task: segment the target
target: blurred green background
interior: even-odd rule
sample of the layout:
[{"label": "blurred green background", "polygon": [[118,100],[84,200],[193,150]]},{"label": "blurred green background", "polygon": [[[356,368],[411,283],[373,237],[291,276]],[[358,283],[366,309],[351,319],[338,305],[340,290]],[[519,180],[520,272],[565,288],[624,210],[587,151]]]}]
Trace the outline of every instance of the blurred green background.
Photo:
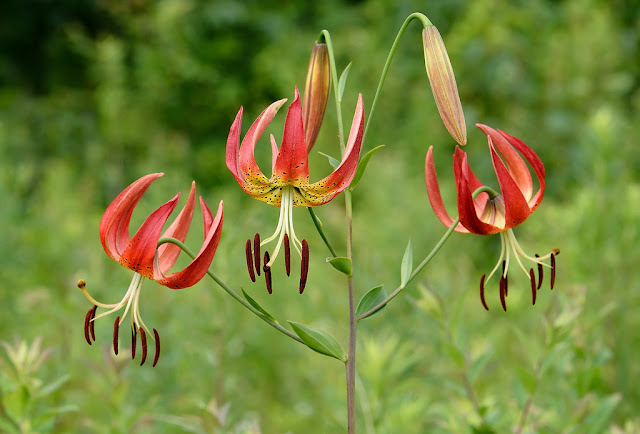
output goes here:
[{"label": "blurred green background", "polygon": [[[311,243],[311,272],[305,295],[297,295],[297,280],[274,271],[275,294],[268,296],[262,282],[251,284],[244,265],[243,242],[257,231],[266,236],[275,228],[279,211],[246,196],[225,167],[224,149],[229,128],[241,104],[245,111],[243,132],[266,105],[303,88],[312,43],[323,28],[331,31],[340,70],[353,61],[342,108],[348,127],[359,91],[368,111],[389,48],[403,20],[414,11],[424,12],[441,31],[454,66],[469,132],[468,156],[477,175],[495,187],[484,136],[472,125],[483,122],[522,138],[545,162],[547,190],[540,209],[515,232],[528,253],[560,249],[556,290],[541,289],[535,308],[530,305],[529,280],[513,266],[508,313],[500,311],[495,281],[486,288],[490,312],[484,311],[476,294],[479,277],[490,270],[499,255],[499,238],[455,234],[431,265],[384,311],[359,325],[358,410],[361,433],[477,432],[640,432],[640,334],[638,261],[640,257],[640,154],[634,144],[640,132],[640,4],[631,0],[422,2],[389,0],[300,2],[197,0],[5,0],[0,7],[0,215],[3,241],[0,266],[0,356],[0,431],[31,432],[319,432],[346,432],[344,368],[337,360],[325,358],[273,331],[206,279],[189,290],[173,291],[149,281],[144,286],[141,311],[146,323],[160,332],[164,351],[155,369],[129,361],[126,349],[116,358],[110,351],[113,318],[96,321],[97,342],[89,348],[81,330],[89,303],[75,286],[81,277],[98,300],[116,303],[123,295],[133,274],[104,255],[97,233],[102,211],[122,189],[144,174],[161,171],[167,174],[153,184],[134,215],[132,227],[179,190],[186,194],[192,178],[211,207],[225,200],[224,235],[211,267],[235,289],[243,287],[276,317],[318,326],[336,336],[346,348],[348,310],[344,279],[323,261],[327,253],[305,210],[295,210],[296,232]],[[357,295],[381,283],[391,290],[398,284],[400,263],[408,238],[412,241],[416,265],[445,232],[429,206],[424,184],[424,155],[433,144],[444,197],[453,211],[455,192],[450,166],[454,145],[438,117],[424,69],[420,24],[412,23],[399,46],[364,148],[383,144],[353,196]],[[312,181],[327,175],[332,168],[316,151],[337,155],[335,103],[332,96],[319,140],[310,157]],[[342,197],[316,210],[337,247],[345,252]],[[196,216],[188,245],[200,249],[200,223]],[[266,168],[269,148],[264,137],[257,156]],[[285,114],[280,114],[269,129],[279,139]]]}]

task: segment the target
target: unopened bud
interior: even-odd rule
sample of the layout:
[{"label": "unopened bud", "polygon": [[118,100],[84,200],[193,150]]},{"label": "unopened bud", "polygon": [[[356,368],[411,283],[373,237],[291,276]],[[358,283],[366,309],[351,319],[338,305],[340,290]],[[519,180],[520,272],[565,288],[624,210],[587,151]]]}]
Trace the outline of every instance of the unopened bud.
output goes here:
[{"label": "unopened bud", "polygon": [[467,141],[466,126],[454,74],[444,43],[439,32],[435,26],[426,26],[423,31],[423,41],[426,70],[437,107],[444,124],[452,137],[461,145],[465,145]]},{"label": "unopened bud", "polygon": [[315,143],[322,124],[330,92],[331,79],[329,55],[327,44],[315,42],[312,51],[306,81],[302,108],[304,129],[305,133],[305,140],[307,147],[307,154],[311,150]]}]

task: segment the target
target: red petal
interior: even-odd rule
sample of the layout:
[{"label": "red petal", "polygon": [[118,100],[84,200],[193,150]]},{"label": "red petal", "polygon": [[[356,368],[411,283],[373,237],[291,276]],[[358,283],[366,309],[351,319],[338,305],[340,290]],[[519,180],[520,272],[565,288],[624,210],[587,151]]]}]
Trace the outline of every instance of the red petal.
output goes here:
[{"label": "red petal", "polygon": [[[195,199],[196,185],[193,181],[191,188],[186,204],[169,228],[162,234],[162,237],[172,237],[184,242],[192,220],[195,204]],[[165,274],[174,264],[181,251],[180,247],[171,243],[165,243],[158,248],[159,268]]]},{"label": "red petal", "polygon": [[148,278],[153,278],[154,259],[156,255],[157,244],[161,234],[164,225],[177,204],[180,194],[178,193],[175,197],[160,207],[155,211],[145,220],[136,233],[131,239],[127,248],[123,251],[119,261],[122,265]]},{"label": "red petal", "polygon": [[215,254],[220,239],[223,223],[223,202],[220,201],[215,219],[212,218],[211,212],[202,198],[200,198],[200,204],[202,209],[203,219],[205,226],[205,237],[202,248],[194,260],[184,269],[166,276],[159,275],[156,270],[156,279],[158,283],[173,289],[180,289],[189,287],[194,285],[202,279],[207,271]]},{"label": "red petal", "polygon": [[321,205],[328,202],[350,185],[357,168],[361,147],[364,128],[364,112],[362,95],[360,93],[357,103],[346,148],[341,164],[330,175],[300,191],[306,201],[306,206],[314,206]]},{"label": "red petal", "polygon": [[[430,203],[437,217],[446,227],[450,227],[454,221],[449,215],[445,207],[442,199],[433,158],[433,146],[430,146],[427,153],[425,161],[425,174],[426,186]],[[467,232],[469,231],[460,224],[457,224],[456,231],[459,232]]]},{"label": "red petal", "polygon": [[226,162],[227,166],[234,176],[239,184],[243,185],[243,180],[240,173],[239,166],[239,151],[242,119],[243,113],[243,107],[241,107],[231,127],[227,141],[226,152]]},{"label": "red petal", "polygon": [[132,213],[139,200],[149,187],[151,183],[163,175],[163,173],[153,173],[145,176],[137,180],[130,185],[117,196],[107,208],[101,220],[99,232],[102,245],[106,253],[112,258],[118,262],[129,241],[129,234],[128,227]]},{"label": "red petal", "polygon": [[302,111],[299,92],[296,86],[294,100],[289,108],[284,127],[282,141],[278,155],[276,159],[272,177],[277,177],[288,183],[294,183],[294,181],[308,183],[309,170],[308,167],[308,160],[302,116]]}]

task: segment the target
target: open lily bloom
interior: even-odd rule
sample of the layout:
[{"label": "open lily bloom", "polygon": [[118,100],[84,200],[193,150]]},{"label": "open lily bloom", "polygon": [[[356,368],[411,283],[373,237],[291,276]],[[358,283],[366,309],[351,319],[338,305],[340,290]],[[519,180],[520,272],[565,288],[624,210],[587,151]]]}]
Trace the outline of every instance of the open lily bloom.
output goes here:
[{"label": "open lily bloom", "polygon": [[308,265],[308,245],[305,240],[299,241],[293,229],[292,208],[299,206],[311,207],[327,203],[349,186],[357,168],[364,126],[364,114],[362,96],[359,96],[346,148],[340,165],[328,176],[314,183],[309,182],[308,156],[303,123],[300,96],[296,87],[294,100],[289,108],[284,127],[282,141],[279,148],[273,135],[271,135],[272,155],[272,175],[268,179],[262,172],[255,161],[254,154],[256,143],[286,99],[276,101],[264,110],[253,123],[240,144],[241,127],[243,108],[239,111],[231,127],[227,142],[226,155],[227,166],[246,193],[259,200],[280,208],[280,218],[274,234],[261,242],[258,233],[254,239],[253,259],[251,249],[251,240],[247,241],[246,247],[247,261],[250,277],[255,281],[253,265],[256,273],[260,275],[261,247],[273,241],[278,240],[271,256],[265,251],[263,269],[267,283],[267,289],[271,293],[271,267],[281,248],[284,247],[285,263],[288,275],[290,267],[290,241],[301,257],[301,269],[300,292],[304,290]]},{"label": "open lily bloom", "polygon": [[[117,317],[114,324],[113,343],[115,354],[118,354],[118,331],[128,312],[131,310],[132,360],[135,356],[137,335],[140,334],[142,353],[141,365],[145,363],[147,352],[147,334],[155,341],[155,354],[153,366],[157,363],[160,350],[159,335],[154,327],[152,336],[142,320],[139,308],[139,298],[144,278],[148,278],[172,289],[180,289],[192,286],[201,280],[207,271],[214,256],[220,239],[223,220],[223,202],[220,202],[215,218],[201,197],[200,202],[204,225],[204,242],[197,256],[184,269],[168,274],[180,254],[181,248],[168,242],[157,247],[160,237],[172,237],[184,243],[192,219],[195,205],[195,181],[191,187],[190,194],[184,207],[172,224],[163,233],[163,227],[177,204],[180,193],[148,216],[133,237],[129,237],[129,225],[133,210],[152,182],[161,177],[164,173],[155,173],[144,176],[133,183],[117,196],[104,213],[100,225],[100,238],[105,252],[117,262],[135,272],[133,279],[123,299],[119,303],[105,304],[97,301],[88,293],[84,280],[79,281],[78,285],[88,299],[94,304],[85,317],[85,338],[90,345],[95,338],[94,320],[125,308],[123,315]],[[96,316],[98,306],[109,310]]]},{"label": "open lily bloom", "polygon": [[[539,157],[521,140],[506,133],[481,124],[476,125],[487,137],[493,165],[500,189],[498,193],[481,183],[472,171],[468,163],[466,153],[457,145],[454,156],[454,173],[456,184],[459,222],[455,228],[457,232],[467,232],[484,235],[500,233],[502,245],[500,258],[486,280],[487,282],[501,266],[500,295],[502,306],[506,310],[505,299],[508,293],[508,284],[507,275],[512,252],[520,267],[531,280],[532,300],[535,305],[536,293],[541,286],[543,275],[543,265],[551,268],[550,286],[553,290],[555,278],[555,257],[560,251],[556,249],[542,257],[528,255],[520,248],[512,229],[526,220],[539,205],[544,195],[545,183],[545,169]],[[454,222],[447,212],[442,200],[433,158],[433,150],[430,146],[426,157],[425,168],[426,185],[430,202],[436,215],[445,226],[450,227]],[[523,259],[536,264],[538,271],[538,281],[536,286],[534,270],[524,268]],[[522,157],[526,160],[536,174],[539,186],[538,190],[534,193],[531,172]],[[484,297],[485,274],[480,282],[480,293],[483,306],[488,310]],[[545,264],[548,259],[551,265]]]}]

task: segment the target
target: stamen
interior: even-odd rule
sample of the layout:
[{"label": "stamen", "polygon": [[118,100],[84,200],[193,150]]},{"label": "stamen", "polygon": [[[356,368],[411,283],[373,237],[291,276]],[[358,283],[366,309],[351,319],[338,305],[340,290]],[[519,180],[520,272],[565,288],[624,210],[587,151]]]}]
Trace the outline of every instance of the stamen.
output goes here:
[{"label": "stamen", "polygon": [[290,249],[289,238],[287,234],[285,232],[284,237],[284,245],[285,265],[286,273],[289,278],[290,275]]},{"label": "stamen", "polygon": [[486,303],[484,293],[484,285],[486,274],[483,274],[480,281],[480,298],[483,306],[488,312],[489,310],[489,309]]},{"label": "stamen", "polygon": [[91,320],[92,317],[95,313],[97,306],[94,305],[93,307],[89,309],[85,316],[84,327],[84,332],[85,338],[88,344],[92,346],[92,342],[90,334]]},{"label": "stamen", "polygon": [[556,265],[555,258],[555,254],[551,253],[550,257],[551,265],[551,276],[550,289],[553,290],[555,282]]},{"label": "stamen", "polygon": [[505,312],[507,311],[505,298],[506,296],[506,279],[503,277],[501,277],[499,285],[500,287],[500,298],[503,309]]},{"label": "stamen", "polygon": [[261,246],[259,233],[256,233],[254,237],[254,257],[255,269],[258,276],[260,276],[260,261],[261,257],[260,246]]},{"label": "stamen", "polygon": [[137,342],[137,330],[135,326],[132,326],[131,334],[132,338],[132,342],[131,355],[132,360],[135,359],[136,350]]},{"label": "stamen", "polygon": [[251,278],[252,282],[255,282],[255,275],[253,267],[254,267],[253,261],[253,257],[251,249],[251,240],[248,239],[245,246],[246,260],[248,270],[250,278]]},{"label": "stamen", "polygon": [[501,283],[503,278],[504,279],[505,293],[505,297],[508,296],[508,277],[506,271],[505,273],[506,267],[506,261],[503,261],[502,268],[502,274]]},{"label": "stamen", "polygon": [[141,338],[142,354],[140,366],[141,366],[145,363],[147,354],[147,346],[146,335],[144,329],[140,326],[139,330]]},{"label": "stamen", "polygon": [[118,355],[118,348],[119,328],[119,324],[120,316],[117,316],[114,323],[113,334],[113,347],[115,355]]},{"label": "stamen", "polygon": [[154,360],[152,366],[153,367],[155,367],[158,361],[160,353],[160,342],[159,335],[156,329],[154,328],[153,330],[155,338],[155,353]]},{"label": "stamen", "polygon": [[302,294],[305,288],[307,280],[309,265],[309,247],[306,239],[303,239],[301,245],[302,243],[301,264],[301,269],[300,282],[299,293]]},{"label": "stamen", "polygon": [[89,327],[92,340],[95,341],[95,322],[92,320],[94,320],[97,309],[97,306],[93,306],[95,307],[92,310],[92,314],[89,323]]},{"label": "stamen", "polygon": [[[539,280],[538,281],[537,289],[540,289],[543,279],[543,267],[541,263],[538,263],[537,267],[538,271]],[[536,258],[540,258],[540,257],[536,252],[535,256]]]},{"label": "stamen", "polygon": [[535,275],[532,267],[530,270],[531,289],[532,291],[532,305],[535,305],[536,300],[537,288],[536,289]]},{"label": "stamen", "polygon": [[270,259],[268,251],[264,251],[264,264],[263,269],[265,277],[266,287],[269,294],[272,294],[272,281],[270,267],[267,265]]}]

